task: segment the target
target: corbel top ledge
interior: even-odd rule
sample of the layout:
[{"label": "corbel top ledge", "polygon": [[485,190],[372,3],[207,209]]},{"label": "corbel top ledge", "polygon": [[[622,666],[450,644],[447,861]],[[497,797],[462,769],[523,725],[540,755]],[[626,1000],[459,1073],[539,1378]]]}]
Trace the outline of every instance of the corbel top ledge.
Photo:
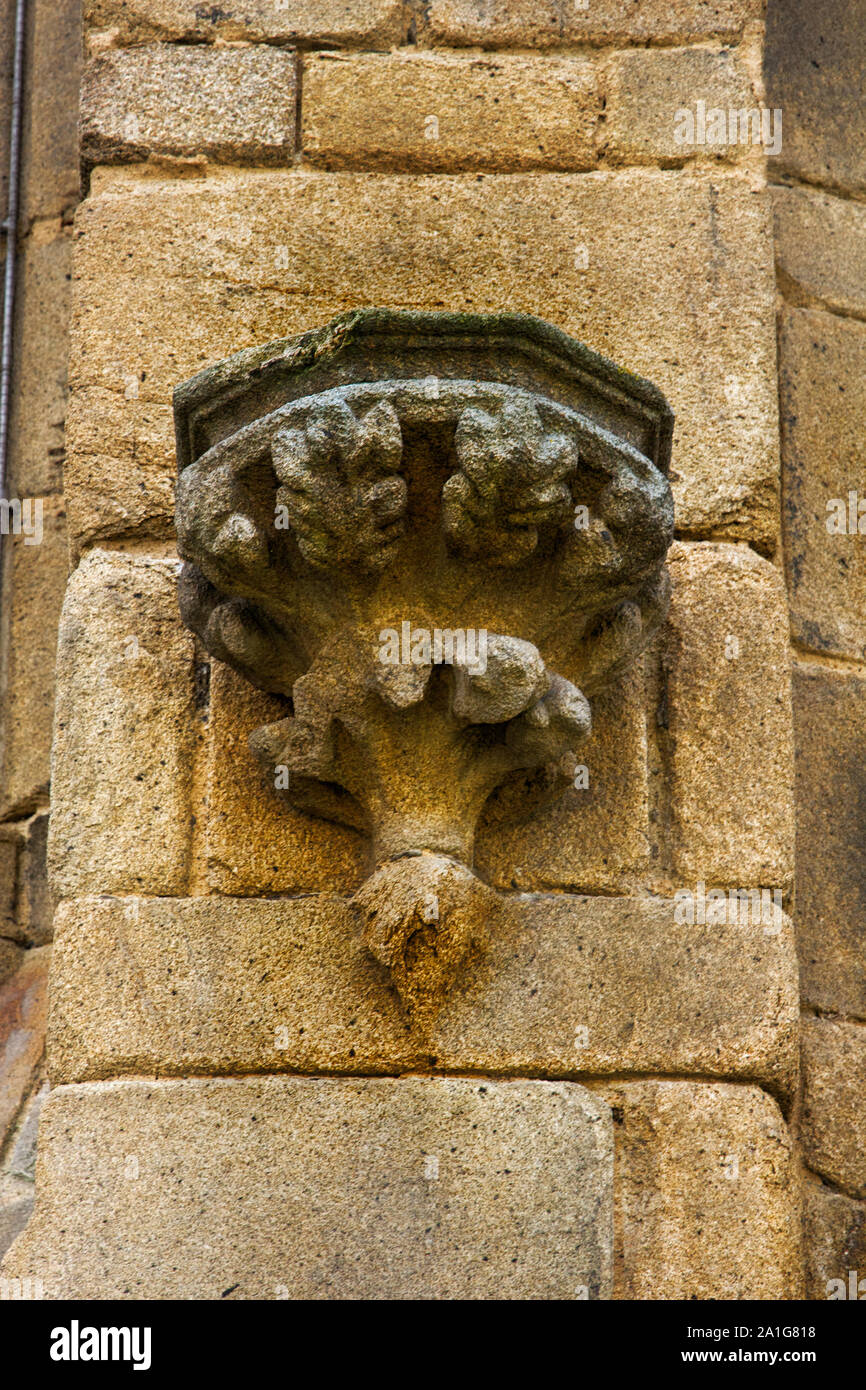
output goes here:
[{"label": "corbel top ledge", "polygon": [[295,400],[346,385],[390,379],[473,379],[523,387],[575,410],[639,450],[665,475],[669,469],[674,416],[662,393],[652,383],[625,370],[542,319],[521,313],[481,314],[365,308],[346,312],[319,329],[242,351],[206,369],[175,388],[174,407],[179,473],[214,446],[254,421]]}]

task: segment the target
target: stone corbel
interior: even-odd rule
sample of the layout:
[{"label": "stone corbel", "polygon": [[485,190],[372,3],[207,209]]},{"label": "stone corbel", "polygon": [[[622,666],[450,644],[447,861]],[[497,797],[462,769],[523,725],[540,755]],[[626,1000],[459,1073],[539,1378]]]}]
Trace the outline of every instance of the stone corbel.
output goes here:
[{"label": "stone corbel", "polygon": [[252,732],[250,743],[281,795],[308,813],[354,826],[370,840],[370,874],[355,896],[370,951],[389,967],[414,1026],[424,1028],[434,1018],[468,951],[482,947],[493,891],[472,873],[475,826],[492,795],[500,816],[522,817],[572,784],[577,751],[591,730],[590,697],[624,670],[664,617],[668,598],[664,558],[673,534],[673,504],[666,476],[673,418],[661,393],[539,320],[517,315],[481,316],[365,310],[346,315],[319,331],[237,355],[178,388],[175,402],[180,472],[177,496],[181,612],[208,650],[260,688],[287,697],[286,718]]}]

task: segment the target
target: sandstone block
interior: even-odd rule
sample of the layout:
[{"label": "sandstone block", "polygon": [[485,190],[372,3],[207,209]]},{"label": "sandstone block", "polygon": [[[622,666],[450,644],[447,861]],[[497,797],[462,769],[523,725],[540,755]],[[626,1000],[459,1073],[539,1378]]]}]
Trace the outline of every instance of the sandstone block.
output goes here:
[{"label": "sandstone block", "polygon": [[90,552],[70,579],[60,624],[57,703],[52,780],[53,805],[48,860],[58,896],[73,896],[83,892],[185,892],[188,871],[190,824],[189,800],[195,740],[192,639],[180,620],[175,591],[176,563],[97,550]]},{"label": "sandstone block", "polygon": [[802,1275],[798,1181],[790,1137],[774,1100],[756,1088],[692,1082],[648,1081],[601,1088],[600,1092],[613,1109],[620,1231],[616,1242],[616,1298],[646,1300],[784,1300],[802,1298]]},{"label": "sandstone block", "polygon": [[350,167],[423,170],[510,169],[586,169],[595,163],[593,134],[600,106],[594,65],[584,60],[527,58],[510,56],[465,58],[451,54],[408,51],[389,55],[312,54],[305,63],[302,143],[306,159],[329,170]]},{"label": "sandstone block", "polygon": [[34,218],[59,218],[70,213],[81,196],[77,119],[82,60],[80,0],[31,0],[29,33],[27,43],[27,90],[30,95],[25,115],[22,134],[22,214],[29,221]]},{"label": "sandstone block", "polygon": [[81,148],[83,160],[94,164],[146,159],[151,154],[178,156],[199,155],[228,162],[291,163],[295,145],[296,70],[294,53],[266,46],[216,49],[209,46],[156,44],[125,49],[108,49],[89,61],[83,76],[81,115]]},{"label": "sandstone block", "polygon": [[863,316],[866,312],[866,209],[863,205],[810,188],[777,186],[772,191],[777,276],[789,302]]},{"label": "sandstone block", "polygon": [[780,571],[746,547],[706,544],[674,546],[669,555],[673,592],[664,660],[667,672],[666,736],[670,768],[674,871],[685,882],[788,889],[793,873],[793,766],[788,625],[784,588]]},{"label": "sandstone block", "polygon": [[[546,173],[449,177],[314,172],[226,172],[194,179],[138,177],[130,170],[102,170],[80,219],[72,380],[83,407],[71,410],[67,484],[77,540],[150,526],[158,515],[170,527],[173,458],[169,401],[176,382],[239,348],[320,325],[342,310],[362,304],[479,310],[510,308],[537,313],[663,388],[677,415],[673,485],[681,529],[767,541],[777,532],[777,405],[773,382],[775,357],[774,284],[766,210],[742,177],[725,171],[712,178],[687,171],[619,171],[584,176]],[[133,453],[132,442],[147,416],[147,430]]]},{"label": "sandstone block", "polygon": [[625,0],[590,0],[589,4],[562,5],[554,0],[496,0],[480,5],[477,0],[433,0],[425,9],[428,24],[422,38],[434,43],[459,45],[548,47],[585,41],[610,42],[666,42],[713,37],[734,38],[749,21],[762,18],[761,0],[681,0],[674,6],[667,0],[644,0],[638,7]]},{"label": "sandstone block", "polygon": [[678,923],[670,900],[524,896],[500,899],[489,921],[489,946],[466,964],[430,1033],[410,1032],[388,973],[364,951],[360,916],[335,895],[298,900],[92,898],[62,905],[58,913],[49,1068],[55,1083],[132,1073],[176,1074],[274,1071],[392,1073],[418,1068],[560,1077],[631,1072],[696,1072],[761,1081],[785,1097],[796,1081],[798,1024],[797,972],[790,924],[782,918],[776,931],[748,922],[711,927]]},{"label": "sandstone block", "polygon": [[685,159],[695,155],[735,158],[748,147],[739,143],[708,145],[678,143],[676,136],[679,128],[677,112],[684,109],[694,113],[697,99],[704,100],[707,109],[720,108],[726,111],[754,108],[758,103],[749,74],[736,49],[681,48],[660,50],[646,49],[615,54],[610,61],[605,78],[605,121],[601,137],[602,150],[614,161],[625,163],[650,163]]},{"label": "sandstone block", "polygon": [[839,1284],[832,1281],[842,1281],[846,1298],[850,1292],[850,1276],[853,1271],[859,1289],[860,1279],[866,1277],[866,1206],[820,1185],[808,1184],[804,1194],[804,1237],[806,1261],[806,1297],[815,1300],[827,1300],[834,1294],[840,1294]]},{"label": "sandstone block", "polygon": [[12,401],[8,491],[9,496],[40,496],[62,492],[67,390],[68,337],[71,296],[72,237],[57,224],[36,224],[23,251],[18,290],[17,368]]},{"label": "sandstone block", "polygon": [[793,309],[783,311],[780,336],[780,409],[783,445],[783,533],[793,636],[809,650],[862,658],[866,652],[866,489],[863,484],[866,461],[866,411],[861,384],[866,373],[866,326],[817,310]]},{"label": "sandstone block", "polygon": [[50,768],[57,628],[67,571],[66,516],[63,497],[22,498],[22,529],[3,538],[4,610],[0,624],[3,639],[0,645],[0,816],[25,816],[46,800]]},{"label": "sandstone block", "polygon": [[800,1122],[800,1134],[806,1165],[859,1199],[866,1197],[866,1118],[862,1099],[866,1091],[866,1030],[861,1026],[814,1019],[803,1026],[803,1098]]},{"label": "sandstone block", "polygon": [[858,0],[825,0],[819,7],[807,0],[789,0],[768,8],[765,55],[765,76],[768,104],[784,110],[784,135],[782,152],[773,162],[779,167],[811,182],[858,192],[866,188],[866,164],[862,155],[866,139],[866,112],[861,98],[864,70],[862,11]]},{"label": "sandstone block", "polygon": [[49,1095],[42,1111],[37,1209],[28,1228],[3,1265],[5,1277],[41,1277],[47,1298],[424,1299],[564,1299],[609,1297],[612,1212],[612,1139],[608,1109],[581,1087],[569,1083],[505,1082],[435,1078],[371,1079],[267,1077],[258,1079],[107,1083],[58,1089]]},{"label": "sandstone block", "polygon": [[0,1144],[2,1144],[34,1080],[44,1047],[47,1009],[47,989],[51,947],[42,947],[21,953],[21,966],[0,987]]},{"label": "sandstone block", "polygon": [[803,1000],[819,1008],[866,1018],[866,893],[859,856],[851,851],[862,832],[863,780],[862,733],[866,716],[866,682],[853,676],[797,663],[792,671],[796,762],[796,863],[795,918]]},{"label": "sandstone block", "polygon": [[403,0],[354,0],[350,6],[342,0],[235,0],[230,11],[203,5],[194,0],[85,0],[84,15],[86,30],[108,29],[119,44],[139,43],[154,39],[213,43],[218,39],[308,44],[323,43],[387,47],[401,42],[404,36]]}]

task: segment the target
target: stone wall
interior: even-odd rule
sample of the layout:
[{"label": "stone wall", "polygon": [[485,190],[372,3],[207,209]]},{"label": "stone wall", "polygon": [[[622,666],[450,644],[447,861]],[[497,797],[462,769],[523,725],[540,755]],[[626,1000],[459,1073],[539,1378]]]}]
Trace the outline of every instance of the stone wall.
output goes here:
[{"label": "stone wall", "polygon": [[859,847],[863,832],[866,629],[864,625],[866,477],[866,205],[866,116],[856,92],[862,87],[866,43],[860,6],[839,0],[816,7],[797,1],[770,9],[766,74],[770,101],[784,106],[788,135],[772,169],[778,302],[783,548],[793,648],[796,836],[796,924],[803,1010],[803,1091],[797,1126],[806,1167],[805,1203],[807,1278],[810,1297],[827,1298],[828,1281],[863,1272],[866,1249],[866,1130],[863,1123],[866,1063],[866,890]]},{"label": "stone wall", "polygon": [[[16,486],[46,495],[46,519],[67,514],[72,571],[60,617],[49,848],[57,934],[36,1215],[3,1269],[41,1279],[49,1297],[459,1296],[777,1299],[803,1296],[802,1181],[810,1296],[864,1247],[862,900],[853,856],[863,655],[855,538],[826,534],[824,496],[845,497],[861,475],[862,143],[818,85],[771,5],[767,94],[761,0],[595,0],[587,7],[504,0],[363,1],[239,0],[218,11],[186,0],[87,0],[79,151],[87,193],[69,232],[74,182],[34,216],[21,264],[49,277],[74,243],[65,498],[53,460],[61,435],[29,430]],[[669,623],[639,664],[596,705],[587,785],[517,830],[482,824],[475,865],[509,905],[484,966],[463,979],[422,1050],[345,902],[365,874],[363,837],[281,804],[246,745],[247,733],[284,709],[206,653],[180,620],[175,591],[173,386],[212,362],[363,306],[536,313],[663,389],[677,417],[671,478],[677,513]],[[8,1016],[30,1028],[27,1063],[3,1073],[12,1237],[27,1211],[19,1157],[33,1131],[50,908],[42,872],[53,629],[41,620],[65,584],[65,550],[52,569],[47,525],[42,549],[7,544],[12,600],[3,611],[28,639],[3,645],[6,782],[0,856],[8,897]],[[678,144],[675,114],[700,100],[726,108],[783,107],[784,150],[769,171],[761,148]],[[775,890],[786,911],[770,924],[682,923],[676,892]],[[23,341],[23,361],[62,361],[64,296],[35,285],[43,319]],[[798,952],[803,977],[804,1089],[799,1088]],[[95,1221],[117,1233],[94,1249]],[[857,55],[837,59],[840,85]],[[27,389],[48,390],[41,366]]]}]

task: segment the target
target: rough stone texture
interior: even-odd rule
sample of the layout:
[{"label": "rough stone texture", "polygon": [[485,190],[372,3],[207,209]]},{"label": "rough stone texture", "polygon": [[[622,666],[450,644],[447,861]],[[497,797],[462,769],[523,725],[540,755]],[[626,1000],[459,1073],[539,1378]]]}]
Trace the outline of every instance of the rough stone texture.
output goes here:
[{"label": "rough stone texture", "polygon": [[12,603],[4,602],[0,632],[0,816],[26,815],[45,799],[48,785],[54,696],[54,681],[57,627],[67,570],[66,519],[63,498],[54,496],[30,500],[42,502],[42,543],[30,544],[37,536],[9,535],[3,539],[4,593],[13,595]]},{"label": "rough stone texture", "polygon": [[15,942],[4,937],[0,937],[0,984],[5,982],[14,975],[21,965],[24,955],[23,949]]},{"label": "rough stone texture", "polygon": [[366,303],[439,309],[512,309],[538,313],[617,362],[659,384],[678,416],[673,484],[680,528],[760,539],[773,537],[777,522],[777,454],[773,277],[765,206],[744,178],[721,171],[711,179],[688,172],[627,171],[584,176],[546,174],[449,178],[317,173],[225,173],[205,179],[140,179],[121,169],[102,172],[80,217],[73,380],[77,400],[70,412],[69,513],[77,540],[169,521],[173,455],[167,406],[173,385],[194,371],[241,348],[323,324],[336,312]]},{"label": "rough stone texture", "polygon": [[769,6],[765,46],[765,75],[768,105],[784,110],[784,135],[782,153],[770,163],[812,182],[861,192],[866,186],[866,164],[863,153],[866,142],[866,109],[862,100],[864,57],[860,0],[824,0],[817,6],[810,0],[788,0]]},{"label": "rough stone texture", "polygon": [[84,0],[85,30],[107,29],[119,44],[146,42],[153,39],[202,41],[233,40],[310,43],[317,42],[386,48],[403,40],[405,27],[402,0],[322,0],[234,0],[230,11],[201,4],[196,0]]},{"label": "rough stone texture", "polygon": [[779,570],[746,547],[704,544],[672,546],[669,565],[673,589],[664,661],[667,673],[667,705],[661,716],[670,771],[674,870],[683,882],[745,887],[772,886],[787,891],[793,874],[793,764],[788,626],[784,588]]},{"label": "rough stone texture", "polygon": [[363,949],[361,921],[341,899],[327,895],[298,901],[231,899],[156,900],[92,898],[62,905],[58,913],[50,1046],[50,1074],[56,1083],[122,1074],[290,1070],[388,1073],[434,1065],[444,1070],[566,1077],[582,1074],[665,1071],[759,1080],[782,1095],[789,1094],[796,1077],[798,1024],[796,965],[790,924],[783,917],[778,933],[750,923],[709,926],[676,924],[672,901],[551,896],[498,899],[489,916],[489,943],[465,964],[430,1033],[410,1033],[388,974]]},{"label": "rough stone texture", "polygon": [[866,1276],[866,1206],[819,1185],[808,1184],[804,1192],[804,1239],[806,1263],[806,1295],[809,1299],[826,1300],[834,1290],[830,1281],[841,1279],[845,1285],[845,1293],[850,1293],[849,1274],[854,1270],[859,1280]]},{"label": "rough stone texture", "polygon": [[590,1092],[569,1083],[420,1079],[269,1078],[241,1080],[107,1083],[55,1090],[45,1102],[41,1121],[39,1194],[34,1219],[3,1265],[5,1277],[41,1277],[47,1298],[532,1299],[608,1298],[612,1217],[612,1138],[609,1112]]},{"label": "rough stone texture", "polygon": [[80,197],[80,181],[76,117],[81,73],[80,0],[31,0],[27,47],[27,86],[28,98],[22,134],[22,214],[24,219],[61,217],[70,213]]},{"label": "rough stone texture", "polygon": [[84,72],[81,103],[81,157],[92,164],[144,159],[150,154],[179,156],[198,155],[229,162],[292,163],[295,143],[296,65],[294,53],[263,46],[244,49],[156,44],[128,49],[109,49],[89,61]]},{"label": "rough stone texture", "polygon": [[862,857],[855,849],[862,834],[866,774],[863,757],[863,730],[866,719],[866,680],[819,667],[794,664],[793,695],[796,760],[796,859],[795,918],[803,1000],[813,1006],[866,1019],[866,874]]},{"label": "rough stone texture", "polygon": [[746,149],[745,145],[689,145],[676,143],[676,113],[680,108],[694,111],[697,98],[705,100],[707,108],[719,107],[725,110],[755,107],[758,103],[748,71],[736,49],[700,49],[685,48],[661,51],[641,50],[616,54],[610,61],[605,78],[605,121],[599,137],[602,151],[617,163],[654,163],[660,161],[682,161],[694,155],[737,159]]},{"label": "rough stone texture", "polygon": [[62,897],[87,892],[183,892],[187,884],[190,818],[189,801],[195,736],[193,693],[193,641],[180,622],[175,589],[177,567],[174,562],[96,550],[85,558],[69,582],[61,620],[58,655],[58,683],[52,783],[53,796],[49,856],[54,889]]},{"label": "rough stone texture", "polygon": [[814,1020],[804,1023],[802,1043],[803,1097],[799,1128],[805,1163],[811,1168],[855,1197],[866,1198],[866,1113],[862,1102],[866,1090],[866,1028],[852,1024]]},{"label": "rough stone texture", "polygon": [[[783,533],[793,636],[809,650],[863,658],[866,653],[866,546],[858,525],[866,532],[866,405],[862,385],[866,372],[866,326],[816,310],[788,309],[782,313],[780,341],[780,407],[783,447]],[[828,506],[834,498],[849,510],[849,493],[854,491],[854,530],[838,534],[827,531],[837,512]]]},{"label": "rough stone texture", "polygon": [[207,880],[213,891],[235,894],[333,892],[352,891],[362,880],[368,849],[358,832],[298,811],[275,793],[274,783],[251,752],[247,738],[257,727],[285,716],[287,702],[258,691],[223,663],[214,661],[210,668],[210,707],[207,774],[206,863]]},{"label": "rough stone texture", "polygon": [[46,1027],[48,972],[52,949],[47,946],[24,952],[21,966],[0,988],[0,1109],[0,1146],[3,1141],[33,1083],[42,1054]]},{"label": "rough stone texture", "polygon": [[25,1195],[0,1197],[0,1257],[7,1251],[16,1237],[25,1227],[33,1211],[33,1203],[32,1192]]},{"label": "rough stone texture", "polygon": [[534,814],[523,824],[503,827],[495,820],[495,803],[479,828],[475,854],[476,866],[483,877],[498,887],[537,891],[556,886],[584,892],[621,892],[643,884],[649,865],[649,817],[645,705],[641,661],[608,691],[592,700],[593,733],[577,754],[578,762],[587,769],[588,786],[570,790],[552,806]]},{"label": "rough stone texture", "polygon": [[428,27],[421,31],[422,41],[442,44],[495,46],[506,45],[547,47],[589,40],[609,42],[639,42],[736,36],[750,20],[761,19],[763,12],[762,0],[680,0],[674,5],[668,0],[642,0],[638,6],[625,0],[591,0],[585,7],[553,0],[494,0],[480,5],[479,0],[436,0],[424,7]]},{"label": "rough stone texture", "polygon": [[671,1081],[646,1081],[599,1089],[613,1109],[618,1198],[615,1255],[615,1298],[629,1300],[782,1300],[802,1298],[799,1191],[791,1140],[775,1101],[756,1088]]},{"label": "rough stone texture", "polygon": [[594,65],[584,60],[512,57],[466,58],[450,54],[432,54],[410,50],[386,56],[311,55],[304,64],[302,148],[306,159],[329,170],[350,167],[427,170],[498,169],[586,169],[595,163],[593,134],[600,106]]},{"label": "rough stone texture", "polygon": [[47,882],[46,866],[47,812],[41,812],[23,822],[0,825],[0,934],[28,946],[41,946],[51,940],[54,904]]},{"label": "rough stone texture", "polygon": [[16,368],[12,398],[8,487],[8,496],[41,496],[62,491],[67,381],[68,324],[71,304],[72,237],[68,229],[61,229],[59,222],[38,223],[29,237],[20,260],[17,294]]},{"label": "rough stone texture", "polygon": [[777,277],[788,302],[866,317],[866,206],[813,189],[778,186],[772,189]]}]

